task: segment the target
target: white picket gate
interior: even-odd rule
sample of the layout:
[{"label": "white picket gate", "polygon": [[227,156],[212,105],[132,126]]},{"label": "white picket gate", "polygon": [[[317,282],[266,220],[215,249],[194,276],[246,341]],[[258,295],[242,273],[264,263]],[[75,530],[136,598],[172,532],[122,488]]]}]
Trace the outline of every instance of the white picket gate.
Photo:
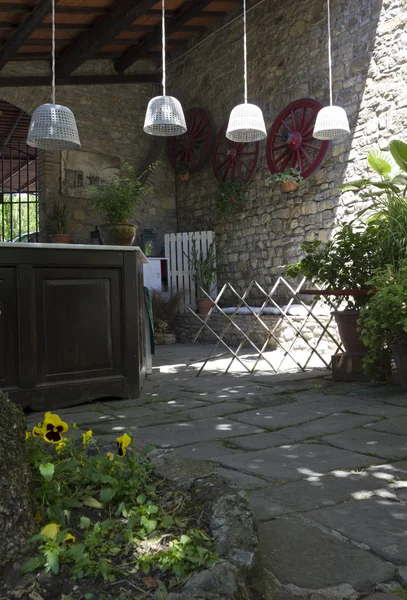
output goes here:
[{"label": "white picket gate", "polygon": [[[166,234],[164,239],[165,245],[165,256],[168,260],[168,280],[170,289],[175,292],[182,291],[183,297],[180,306],[180,312],[188,312],[188,307],[195,311],[196,309],[196,285],[188,258],[190,256],[194,239],[197,251],[205,257],[209,247],[214,240],[215,236],[214,231],[204,231],[202,232],[190,232]],[[216,293],[216,286],[214,286],[214,293]]]}]

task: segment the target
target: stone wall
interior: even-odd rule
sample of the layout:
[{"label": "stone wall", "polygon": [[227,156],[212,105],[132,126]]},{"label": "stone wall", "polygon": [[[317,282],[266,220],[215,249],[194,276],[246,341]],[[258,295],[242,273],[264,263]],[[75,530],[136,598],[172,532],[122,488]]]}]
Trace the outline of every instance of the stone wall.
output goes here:
[{"label": "stone wall", "polygon": [[[353,218],[360,205],[353,194],[340,194],[337,188],[342,182],[363,175],[366,169],[366,154],[377,143],[383,150],[396,135],[404,138],[407,121],[407,0],[332,0],[333,76],[334,102],[347,110],[352,134],[345,140],[333,143],[323,167],[292,194],[283,194],[278,186],[266,186],[265,179],[269,175],[265,155],[265,141],[261,143],[261,156],[256,174],[246,191],[247,204],[244,213],[236,218],[218,217],[215,209],[218,186],[211,164],[178,187],[178,231],[215,229],[217,236],[217,245],[224,250],[218,261],[218,276],[221,284],[229,279],[241,293],[253,278],[269,288],[283,265],[297,260],[301,243],[314,237],[327,240],[341,220]],[[325,0],[309,0],[300,3],[296,0],[267,0],[248,13],[248,38],[249,102],[257,103],[263,110],[268,131],[278,113],[293,100],[312,96],[324,104],[329,104],[327,50],[327,10]],[[208,112],[217,130],[226,121],[233,106],[243,101],[242,50],[242,23],[239,19],[169,66],[170,92],[180,98],[185,110],[196,105]],[[235,11],[230,20],[240,13]]]},{"label": "stone wall", "polygon": [[[81,150],[119,157],[121,161],[133,164],[137,170],[144,170],[147,161],[161,159],[164,154],[165,142],[146,135],[143,130],[145,111],[153,90],[151,84],[128,84],[104,86],[62,86],[57,89],[57,102],[67,105],[75,114],[82,146]],[[141,232],[143,228],[153,229],[158,235],[157,245],[159,250],[163,245],[163,233],[176,231],[176,213],[174,193],[174,175],[172,170],[167,170],[165,155],[157,169],[149,178],[147,184],[151,188],[151,192],[137,209],[134,220]],[[46,241],[48,232],[43,207],[49,206],[52,201],[61,197],[61,176],[60,153],[39,151],[40,228],[42,241]],[[70,213],[70,230],[76,243],[90,243],[90,234],[96,224],[101,224],[101,217],[93,211],[89,200],[65,197]],[[2,88],[0,92],[1,98],[23,109],[30,114],[39,105],[50,100],[50,89],[46,87]],[[48,64],[40,62],[9,63],[1,75],[40,75],[49,73]],[[112,74],[113,68],[102,61],[95,61],[77,70],[74,74]],[[153,72],[155,67],[141,64],[138,69],[145,72]]]}]

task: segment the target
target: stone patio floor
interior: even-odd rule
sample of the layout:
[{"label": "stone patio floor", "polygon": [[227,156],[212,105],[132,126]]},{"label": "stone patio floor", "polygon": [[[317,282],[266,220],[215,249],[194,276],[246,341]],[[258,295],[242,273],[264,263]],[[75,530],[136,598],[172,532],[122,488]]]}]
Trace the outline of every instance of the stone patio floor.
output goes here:
[{"label": "stone patio floor", "polygon": [[[188,458],[209,460],[218,472],[246,491],[253,510],[259,522],[260,544],[266,576],[267,600],[373,598],[379,600],[407,598],[407,399],[407,393],[395,386],[375,386],[365,383],[334,383],[328,371],[275,375],[263,372],[251,374],[240,372],[222,375],[215,371],[206,371],[196,378],[197,366],[188,364],[210,354],[207,346],[176,345],[157,347],[153,372],[146,380],[142,397],[136,400],[108,400],[57,411],[70,422],[75,421],[83,431],[91,428],[101,441],[111,442],[124,431],[132,432],[139,442],[175,451]],[[38,422],[38,413],[27,415],[30,424]]]}]

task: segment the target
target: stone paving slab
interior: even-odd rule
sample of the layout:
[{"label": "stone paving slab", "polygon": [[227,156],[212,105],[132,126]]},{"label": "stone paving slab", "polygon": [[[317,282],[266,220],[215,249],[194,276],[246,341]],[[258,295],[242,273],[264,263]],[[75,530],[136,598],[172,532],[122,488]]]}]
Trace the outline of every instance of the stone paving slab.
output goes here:
[{"label": "stone paving slab", "polygon": [[190,459],[203,460],[207,460],[222,455],[222,456],[234,453],[236,450],[229,448],[221,443],[216,441],[211,441],[209,442],[201,442],[179,447],[176,451],[183,456]]},{"label": "stone paving slab", "polygon": [[396,564],[407,564],[407,505],[378,498],[371,498],[366,500],[352,501],[332,507],[307,513],[307,517],[330,529],[338,531],[345,536],[360,543],[366,544],[378,555]]},{"label": "stone paving slab", "polygon": [[381,421],[370,424],[366,427],[379,431],[390,433],[398,435],[407,435],[407,416],[398,416]]},{"label": "stone paving slab", "polygon": [[[289,483],[283,485],[269,487],[268,492],[271,501],[290,509],[303,512],[333,505],[352,499],[363,499],[375,494],[379,497],[396,497],[395,491],[386,486],[398,475],[398,471],[392,475],[385,469],[376,466],[374,471],[369,469],[358,471],[337,470],[330,473],[311,476],[301,481]],[[389,476],[389,480],[381,477],[381,475]]]},{"label": "stone paving slab", "polygon": [[172,424],[153,427],[146,427],[139,431],[138,437],[142,440],[154,445],[164,447],[175,447],[190,444],[197,442],[214,440],[255,433],[257,432],[262,433],[262,429],[243,423],[232,421],[222,417],[193,421],[179,421]]},{"label": "stone paving slab", "polygon": [[320,418],[310,422],[294,427],[289,427],[281,429],[275,432],[270,432],[242,438],[235,440],[237,446],[250,450],[263,449],[270,447],[290,444],[308,439],[321,437],[330,433],[334,433],[343,431],[350,427],[361,426],[377,419],[377,417],[359,415],[355,415],[344,413],[336,413],[327,417]]},{"label": "stone paving slab", "polygon": [[262,451],[241,453],[217,458],[222,465],[250,473],[255,473],[268,479],[280,481],[285,481],[301,479],[339,469],[351,469],[364,467],[376,463],[385,461],[365,455],[359,454],[345,450],[341,450],[320,444],[299,444],[290,446],[270,448]]},{"label": "stone paving slab", "polygon": [[[129,415],[112,421],[103,422],[99,422],[91,426],[94,433],[99,435],[116,433],[119,435],[125,432],[134,433],[138,436],[138,431],[145,427],[156,426],[165,424],[178,422],[179,420],[175,415],[163,412],[161,413],[150,411],[153,413],[138,418],[136,414]],[[90,428],[85,424],[81,424],[80,428]]]},{"label": "stone paving slab", "polygon": [[391,579],[394,575],[395,570],[393,566],[370,553],[338,539],[333,536],[323,532],[315,526],[305,522],[298,516],[289,515],[284,517],[260,524],[260,542],[262,554],[268,557],[266,568],[272,571],[279,581],[283,584],[290,584],[310,590],[327,588],[347,583],[360,592],[369,592],[377,583]]},{"label": "stone paving slab", "polygon": [[261,522],[270,520],[283,515],[293,513],[295,510],[274,500],[272,496],[273,487],[251,490],[247,492],[248,500],[251,508],[256,518]]},{"label": "stone paving slab", "polygon": [[273,407],[249,411],[243,415],[236,417],[239,420],[271,430],[307,422],[326,416],[330,414],[344,411],[355,406],[366,406],[369,401],[361,399],[347,398],[332,396],[322,396],[322,397],[289,404],[281,407]]},{"label": "stone paving slab", "polygon": [[149,404],[152,409],[157,411],[174,412],[178,412],[206,406],[210,406],[210,403],[200,400],[188,398],[173,398],[175,399],[156,402]]},{"label": "stone paving slab", "polygon": [[248,404],[236,402],[224,402],[217,404],[211,404],[207,406],[188,410],[184,410],[179,413],[180,419],[184,416],[190,417],[192,419],[203,419],[218,416],[223,416],[232,413],[241,413],[253,408]]},{"label": "stone paving slab", "polygon": [[231,469],[220,467],[217,471],[218,475],[224,477],[232,482],[233,484],[242,489],[248,490],[252,490],[265,487],[270,483],[263,479],[237,471]]},{"label": "stone paving slab", "polygon": [[373,404],[373,400],[370,406],[359,406],[355,405],[355,407],[348,409],[353,413],[377,416],[387,417],[399,415],[407,415],[407,407],[400,406],[396,406],[388,403],[386,404],[381,403]]},{"label": "stone paving slab", "polygon": [[324,437],[324,441],[335,447],[349,450],[353,452],[358,452],[389,459],[399,459],[407,457],[407,437],[400,436],[376,431],[364,428],[362,429],[353,429],[334,435]]},{"label": "stone paving slab", "polygon": [[364,599],[367,600],[400,600],[400,596],[393,594],[387,594],[378,592],[371,595],[370,595]]}]

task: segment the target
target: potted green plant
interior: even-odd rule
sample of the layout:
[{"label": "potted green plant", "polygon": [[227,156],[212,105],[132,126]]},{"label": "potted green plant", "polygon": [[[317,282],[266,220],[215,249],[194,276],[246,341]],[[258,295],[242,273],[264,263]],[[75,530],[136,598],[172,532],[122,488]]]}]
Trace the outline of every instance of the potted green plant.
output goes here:
[{"label": "potted green plant", "polygon": [[298,262],[286,267],[286,274],[294,278],[300,276],[304,277],[309,281],[316,283],[338,295],[342,295],[347,300],[348,304],[346,309],[334,313],[342,343],[348,353],[364,354],[366,350],[360,338],[357,322],[360,308],[368,302],[369,281],[374,274],[383,267],[382,256],[378,249],[378,226],[375,222],[353,227],[351,224],[344,224],[331,241],[324,244],[317,240],[304,243],[300,248],[306,255]]},{"label": "potted green plant", "polygon": [[66,203],[62,200],[57,201],[55,200],[50,211],[44,209],[44,213],[51,226],[54,233],[50,235],[50,239],[51,243],[70,243],[71,237],[68,233],[68,209]]},{"label": "potted green plant", "polygon": [[240,182],[222,182],[219,187],[219,192],[216,204],[218,212],[224,216],[232,216],[242,212],[245,205],[244,185]]},{"label": "potted green plant", "polygon": [[407,389],[407,265],[403,264],[399,269],[391,265],[385,270],[373,277],[370,282],[374,290],[366,307],[362,308],[359,322],[361,331],[361,338],[367,348],[367,353],[364,359],[364,369],[367,375],[374,380],[383,377],[383,365],[393,355],[400,378],[403,389]]},{"label": "potted green plant", "polygon": [[181,161],[177,163],[176,168],[177,178],[181,181],[188,181],[190,177],[190,168],[188,163]]},{"label": "potted green plant", "polygon": [[99,226],[100,235],[105,245],[123,245],[128,246],[133,244],[137,228],[135,224],[127,222],[133,217],[137,206],[150,189],[144,185],[144,175],[155,168],[155,164],[151,165],[147,170],[140,175],[136,175],[133,167],[127,163],[124,163],[118,174],[114,175],[94,186],[92,192],[93,207],[103,216],[105,223]]},{"label": "potted green plant", "polygon": [[285,170],[281,172],[272,173],[268,178],[268,182],[273,182],[280,183],[282,188],[283,192],[287,193],[297,190],[298,186],[303,180],[300,171],[294,168],[290,168]]},{"label": "potted green plant", "polygon": [[191,251],[189,256],[186,255],[193,273],[193,277],[196,282],[197,288],[197,306],[199,314],[207,314],[213,305],[213,303],[211,299],[204,295],[199,295],[203,289],[209,296],[216,279],[216,251],[215,244],[213,241],[208,248],[206,255],[198,251],[195,240],[193,240]]}]

